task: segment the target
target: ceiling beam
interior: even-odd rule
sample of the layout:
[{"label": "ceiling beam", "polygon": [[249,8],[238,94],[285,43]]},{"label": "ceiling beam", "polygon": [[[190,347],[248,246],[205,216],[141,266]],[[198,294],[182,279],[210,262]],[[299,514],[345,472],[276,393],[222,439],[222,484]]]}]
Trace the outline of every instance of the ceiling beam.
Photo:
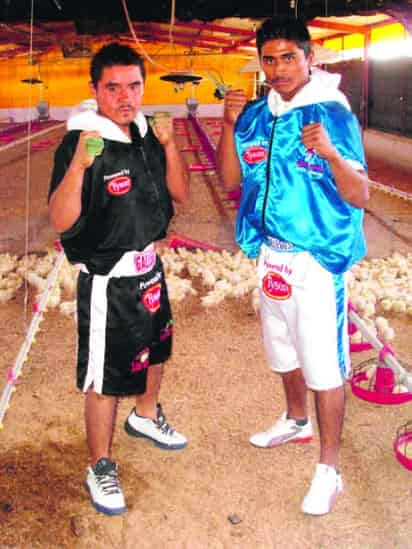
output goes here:
[{"label": "ceiling beam", "polygon": [[318,38],[311,41],[313,43],[320,44],[322,45],[325,41],[339,39],[344,38],[348,36],[348,33],[345,33],[339,32],[337,33],[336,33]]},{"label": "ceiling beam", "polygon": [[353,33],[368,34],[371,30],[369,26],[357,25],[342,23],[320,19],[315,19],[308,22],[309,28],[312,27],[335,30],[345,33]]},{"label": "ceiling beam", "polygon": [[[28,54],[29,52],[27,48],[23,46],[15,48],[11,48],[7,50],[0,51],[0,59],[7,59],[20,55]],[[37,55],[41,52],[37,51],[33,51],[33,55]]]},{"label": "ceiling beam", "polygon": [[402,22],[394,18],[395,17],[388,16],[388,19],[382,20],[375,23],[370,24],[369,27],[372,29],[378,28],[384,26],[386,26],[391,24],[395,24],[397,23],[402,25]]},{"label": "ceiling beam", "polygon": [[[234,41],[231,39],[225,38],[221,38],[214,36],[210,36],[203,34],[201,36],[201,41],[206,42],[215,43],[221,45],[221,47],[232,45]],[[146,31],[146,34],[143,30],[143,35],[147,38],[151,37],[155,39],[159,36],[170,36],[169,31],[156,28],[152,27]],[[175,32],[173,30],[172,35],[173,39],[176,38],[180,39],[180,38],[193,40],[196,44],[196,40],[199,38],[199,34],[194,35],[189,33]]]},{"label": "ceiling beam", "polygon": [[250,36],[254,38],[255,32],[250,30],[237,28],[233,27],[229,27],[218,25],[206,23],[188,22],[175,22],[175,26],[187,27],[200,29],[213,32],[219,32],[228,34],[232,35],[235,34],[243,36]]},{"label": "ceiling beam", "polygon": [[221,53],[229,53],[243,47],[256,47],[255,37],[253,35],[253,38],[250,38],[238,41],[232,41],[232,45],[223,49]]},{"label": "ceiling beam", "polygon": [[[187,46],[192,47],[202,48],[216,51],[221,53],[222,47],[208,43],[203,42],[203,40],[199,40],[194,43],[192,38],[188,37],[187,39],[179,39],[174,42],[175,45]],[[170,43],[169,38],[160,36],[156,37],[153,36],[151,40],[154,41],[164,43]],[[154,57],[157,55],[151,53],[150,55]]]}]

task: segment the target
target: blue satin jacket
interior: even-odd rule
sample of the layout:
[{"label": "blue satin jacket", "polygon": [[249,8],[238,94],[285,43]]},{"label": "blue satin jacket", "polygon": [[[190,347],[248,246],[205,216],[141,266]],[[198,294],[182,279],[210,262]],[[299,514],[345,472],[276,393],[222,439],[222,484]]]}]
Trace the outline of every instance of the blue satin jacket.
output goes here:
[{"label": "blue satin jacket", "polygon": [[340,197],[328,162],[305,148],[301,141],[302,127],[310,123],[321,122],[328,133],[331,141],[344,158],[355,161],[366,167],[359,125],[355,116],[336,100],[296,107],[275,118],[268,107],[266,97],[248,104],[235,125],[235,140],[242,171],[242,194],[237,218],[236,239],[244,253],[251,258],[257,257],[262,243],[269,236],[293,244],[295,249],[309,251],[320,264],[333,274],[343,273],[366,254],[366,245],[362,227],[363,210],[352,206]]}]

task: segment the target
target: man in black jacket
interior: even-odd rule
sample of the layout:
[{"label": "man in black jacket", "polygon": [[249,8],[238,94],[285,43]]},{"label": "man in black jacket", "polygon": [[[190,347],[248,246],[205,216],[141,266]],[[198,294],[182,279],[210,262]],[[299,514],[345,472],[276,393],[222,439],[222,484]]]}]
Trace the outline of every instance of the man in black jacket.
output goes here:
[{"label": "man in black jacket", "polygon": [[151,129],[140,110],[145,74],[143,60],[132,48],[115,43],[102,47],[93,58],[90,70],[92,91],[95,99],[84,102],[68,121],[68,131],[56,153],[49,195],[49,212],[51,224],[59,234],[68,260],[81,266],[78,283],[78,352],[77,385],[85,394],[85,419],[91,463],[87,471],[86,483],[95,509],[110,515],[124,513],[126,508],[117,473],[117,466],[111,459],[111,447],[118,397],[136,394],[136,406],[126,420],[125,429],[129,435],[146,438],[162,449],[181,449],[187,445],[187,439],[168,425],[158,401],[163,363],[169,358],[172,348],[172,319],[161,259],[156,254],[154,242],[165,237],[173,211],[172,200],[185,203],[189,196],[189,179],[173,136],[172,120],[165,117]]}]

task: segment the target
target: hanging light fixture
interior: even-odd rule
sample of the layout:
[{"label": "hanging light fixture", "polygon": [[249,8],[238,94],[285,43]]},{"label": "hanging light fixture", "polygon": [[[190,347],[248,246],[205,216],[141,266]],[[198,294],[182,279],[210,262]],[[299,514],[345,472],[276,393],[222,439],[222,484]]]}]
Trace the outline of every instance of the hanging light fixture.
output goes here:
[{"label": "hanging light fixture", "polygon": [[21,82],[24,83],[32,85],[38,84],[42,84],[44,83],[43,80],[42,80],[38,78],[24,78],[26,79],[22,79]]},{"label": "hanging light fixture", "polygon": [[[23,79],[20,81],[23,83],[31,85],[42,84],[44,83],[40,75],[40,63],[39,58],[36,56],[30,59],[29,58],[29,63],[31,76]],[[34,67],[38,67],[35,70]]]},{"label": "hanging light fixture", "polygon": [[202,79],[202,77],[186,72],[172,72],[159,77],[161,80],[174,83],[176,86],[175,91],[183,89],[186,84],[190,83],[194,85],[198,85]]}]

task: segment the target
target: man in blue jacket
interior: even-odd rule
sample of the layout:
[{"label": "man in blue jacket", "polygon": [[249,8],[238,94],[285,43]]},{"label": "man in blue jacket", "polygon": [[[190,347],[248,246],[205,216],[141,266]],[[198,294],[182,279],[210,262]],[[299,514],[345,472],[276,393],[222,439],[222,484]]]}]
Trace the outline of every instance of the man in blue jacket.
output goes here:
[{"label": "man in blue jacket", "polygon": [[351,266],[365,255],[366,249],[362,227],[363,209],[369,199],[368,182],[359,125],[344,96],[337,88],[340,78],[312,67],[313,57],[308,29],[301,21],[292,18],[276,17],[264,22],[257,31],[257,45],[261,66],[270,90],[267,97],[248,103],[243,90],[231,90],[225,97],[223,129],[218,149],[218,164],[223,182],[229,190],[242,183],[242,193],[236,228],[236,240],[247,256],[258,260],[263,340],[270,367],[282,376],[287,408],[283,415],[269,430],[252,435],[249,442],[258,447],[274,447],[289,442],[306,442],[312,439],[312,428],[307,409],[307,389],[313,390],[320,436],[320,458],[309,490],[303,501],[302,512],[314,515],[326,514],[332,510],[336,498],[344,488],[338,466],[338,456],[344,413],[344,381],[350,374],[349,345],[347,330],[347,298],[345,274]]}]

